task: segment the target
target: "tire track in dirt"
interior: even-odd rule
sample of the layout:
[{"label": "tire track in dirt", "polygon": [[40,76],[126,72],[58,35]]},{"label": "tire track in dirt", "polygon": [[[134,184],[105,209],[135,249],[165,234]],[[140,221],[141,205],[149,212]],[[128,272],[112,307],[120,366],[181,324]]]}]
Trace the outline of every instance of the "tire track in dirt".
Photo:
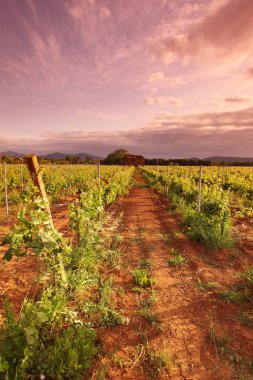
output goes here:
[{"label": "tire track in dirt", "polygon": [[[177,218],[172,214],[168,213],[168,207],[160,201],[156,191],[145,186],[141,177],[136,176],[137,186],[131,190],[128,196],[121,199],[115,208],[119,212],[124,212],[122,223],[122,233],[124,237],[124,253],[122,269],[114,275],[114,284],[124,289],[124,293],[119,297],[115,296],[115,301],[117,305],[129,319],[129,324],[101,330],[99,335],[105,352],[101,357],[101,362],[106,374],[105,378],[112,379],[148,379],[152,378],[165,379],[205,379],[209,380],[237,378],[234,367],[229,361],[217,354],[216,342],[212,342],[210,334],[218,332],[232,329],[231,333],[240,329],[240,338],[245,339],[237,344],[238,350],[243,350],[252,356],[252,330],[245,329],[236,321],[231,320],[231,316],[237,312],[237,305],[227,304],[219,298],[215,292],[209,291],[201,291],[197,286],[197,278],[205,274],[208,278],[214,278],[221,282],[218,286],[223,287],[222,281],[232,268],[225,268],[208,267],[205,262],[206,258],[201,257],[201,246],[191,243],[179,230]],[[153,307],[153,312],[161,322],[160,326],[153,326],[141,317],[138,295],[132,289],[134,285],[131,279],[131,270],[135,269],[139,261],[144,259],[150,259],[152,276],[156,279],[154,287],[157,295],[157,301]],[[146,346],[150,352],[163,353],[169,360],[169,365],[155,373],[147,367],[145,355],[139,352],[143,342],[139,337],[145,332],[147,339]],[[168,253],[172,247],[187,257],[188,261],[183,268],[175,268],[167,263],[173,257]],[[96,374],[100,371],[97,364]],[[246,374],[244,378],[249,379]]]}]

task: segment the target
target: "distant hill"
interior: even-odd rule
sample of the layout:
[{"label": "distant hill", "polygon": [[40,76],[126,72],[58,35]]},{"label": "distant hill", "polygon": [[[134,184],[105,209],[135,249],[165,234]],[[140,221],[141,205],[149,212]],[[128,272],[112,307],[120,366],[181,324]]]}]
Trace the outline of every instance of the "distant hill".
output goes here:
[{"label": "distant hill", "polygon": [[226,157],[220,156],[210,156],[212,157],[203,158],[203,160],[214,162],[242,162],[240,163],[249,162],[253,162],[253,157],[234,157],[230,156]]},{"label": "distant hill", "polygon": [[[37,155],[48,159],[65,159],[65,157],[79,157],[80,159],[84,159],[88,157],[97,160],[101,160],[104,158],[102,157],[93,155],[86,153],[77,153],[75,154],[63,153],[56,152],[54,153],[43,155]],[[12,151],[6,151],[1,153],[0,152],[0,156],[15,157],[23,157],[25,154]]]},{"label": "distant hill", "polygon": [[24,154],[12,151],[7,151],[0,153],[1,156],[14,157],[23,157],[24,155]]},{"label": "distant hill", "polygon": [[62,153],[57,152],[53,153],[45,155],[40,155],[43,157],[47,159],[64,159],[67,157],[79,157],[80,159],[84,159],[88,157],[94,159],[99,160],[103,159],[102,157],[89,154],[85,153],[77,153],[73,154],[67,153]]}]

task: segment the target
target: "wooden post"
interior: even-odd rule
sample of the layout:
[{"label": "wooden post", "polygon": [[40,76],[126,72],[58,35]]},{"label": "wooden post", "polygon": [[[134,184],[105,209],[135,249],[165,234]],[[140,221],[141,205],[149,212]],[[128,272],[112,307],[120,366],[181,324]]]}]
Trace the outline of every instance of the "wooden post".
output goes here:
[{"label": "wooden post", "polygon": [[70,180],[71,171],[70,166],[70,162],[68,165],[68,180]]},{"label": "wooden post", "polygon": [[98,179],[100,180],[101,175],[100,168],[100,162],[99,160],[97,168],[98,170]]},{"label": "wooden post", "polygon": [[51,217],[51,222],[52,228],[54,228],[49,203],[45,189],[39,166],[37,159],[37,156],[34,154],[30,154],[25,156],[25,160],[30,174],[32,179],[35,186],[39,188],[42,197],[45,202],[46,206],[47,209]]},{"label": "wooden post", "polygon": [[23,158],[20,158],[21,162],[20,167],[20,176],[21,188],[23,191]]},{"label": "wooden post", "polygon": [[202,182],[202,166],[200,166],[199,173],[199,181],[198,196],[198,203],[197,212],[200,213],[201,207],[201,198]]},{"label": "wooden post", "polygon": [[4,173],[4,181],[5,193],[5,197],[6,213],[6,222],[8,225],[9,221],[9,214],[8,199],[7,182],[6,166],[6,162],[3,163]]},{"label": "wooden post", "polygon": [[[25,156],[25,160],[30,174],[32,178],[34,185],[38,187],[40,191],[41,195],[45,202],[46,206],[47,209],[50,215],[52,229],[54,229],[53,221],[49,204],[44,185],[36,155],[34,154],[30,154]],[[64,288],[68,289],[68,286],[66,274],[61,255],[60,253],[57,253],[58,260],[60,271],[60,275]]]}]

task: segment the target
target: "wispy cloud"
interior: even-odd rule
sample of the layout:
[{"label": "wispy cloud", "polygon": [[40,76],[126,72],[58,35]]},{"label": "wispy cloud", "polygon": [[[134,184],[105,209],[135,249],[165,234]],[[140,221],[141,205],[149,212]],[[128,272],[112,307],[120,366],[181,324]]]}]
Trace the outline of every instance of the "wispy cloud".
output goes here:
[{"label": "wispy cloud", "polygon": [[159,97],[149,97],[145,99],[144,103],[151,106],[156,104],[165,105],[177,106],[178,107],[183,105],[183,100],[178,98],[161,96]]},{"label": "wispy cloud", "polygon": [[177,86],[186,84],[186,82],[187,81],[183,80],[182,76],[168,77],[166,76],[164,72],[162,72],[158,71],[160,72],[155,72],[151,74],[150,75],[148,78],[148,83],[151,84],[159,85],[165,87],[175,87]]},{"label": "wispy cloud", "polygon": [[249,79],[253,79],[253,65],[252,67],[248,67],[245,72],[247,78]]},{"label": "wispy cloud", "polygon": [[224,99],[225,102],[230,103],[239,103],[252,102],[253,100],[252,98],[244,98],[237,96],[235,97],[229,97]]},{"label": "wispy cloud", "polygon": [[135,153],[141,153],[147,156],[157,156],[157,146],[159,146],[159,155],[162,157],[182,157],[199,156],[204,157],[210,155],[229,155],[252,156],[253,120],[253,108],[249,108],[238,111],[231,112],[188,114],[175,115],[163,113],[155,117],[149,125],[145,127],[113,132],[111,131],[97,131],[93,132],[78,130],[59,132],[50,131],[32,140],[13,140],[0,139],[0,150],[7,146],[16,150],[44,152],[55,151],[55,147],[62,152],[68,153],[80,151],[105,155],[114,149],[120,147],[124,147]]},{"label": "wispy cloud", "polygon": [[198,62],[203,62],[206,64],[218,64],[224,63],[231,66],[241,63],[253,54],[253,22],[252,18],[253,10],[253,2],[250,0],[228,0],[219,2],[215,0],[211,4],[208,14],[202,17],[201,21],[192,25],[183,33],[177,36],[170,35],[164,36],[155,36],[150,42],[150,52],[155,56],[162,59],[167,63],[171,63],[178,58],[184,61],[188,59],[193,59]]},{"label": "wispy cloud", "polygon": [[81,116],[91,116],[104,120],[109,120],[116,121],[126,119],[127,115],[122,113],[116,112],[102,111],[96,112],[89,110],[80,108],[77,110],[77,114]]}]

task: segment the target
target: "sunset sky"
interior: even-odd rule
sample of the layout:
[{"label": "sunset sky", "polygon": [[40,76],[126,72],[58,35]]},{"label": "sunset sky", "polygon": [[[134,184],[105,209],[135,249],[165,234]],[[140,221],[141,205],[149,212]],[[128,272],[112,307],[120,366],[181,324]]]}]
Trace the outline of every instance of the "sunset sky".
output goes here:
[{"label": "sunset sky", "polygon": [[104,156],[118,148],[126,148],[132,153],[143,154],[147,157],[204,157],[212,155],[253,156],[253,0],[54,0],[0,0],[0,151],[13,150],[24,153],[28,152],[47,153],[58,151],[66,153],[84,152]]}]

